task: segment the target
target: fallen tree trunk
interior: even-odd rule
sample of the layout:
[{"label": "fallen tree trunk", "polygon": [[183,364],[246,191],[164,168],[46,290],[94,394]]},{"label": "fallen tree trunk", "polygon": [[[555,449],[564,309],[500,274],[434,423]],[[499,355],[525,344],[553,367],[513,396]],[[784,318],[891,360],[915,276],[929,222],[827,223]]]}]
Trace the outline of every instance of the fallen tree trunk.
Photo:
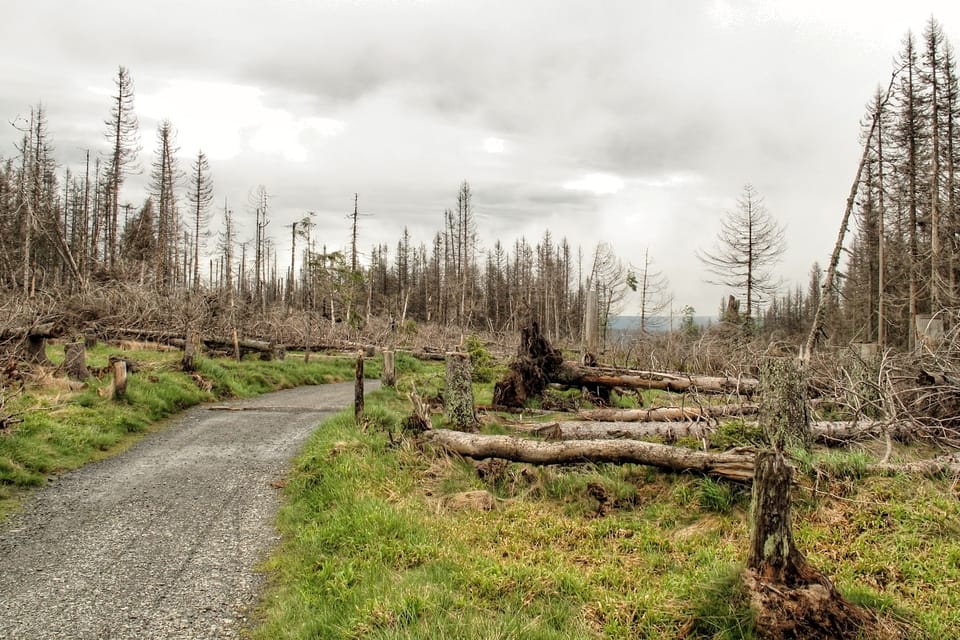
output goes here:
[{"label": "fallen tree trunk", "polygon": [[423,435],[427,440],[451,452],[474,459],[493,458],[537,464],[563,464],[587,462],[637,463],[679,472],[691,471],[739,482],[748,482],[753,478],[754,458],[751,452],[736,450],[712,454],[671,446],[633,440],[603,440],[599,441],[577,440],[562,442],[544,442],[507,436],[474,434],[445,430],[430,430]]},{"label": "fallen tree trunk", "polygon": [[[235,341],[233,337],[208,337],[203,338],[201,342],[206,348],[231,352],[238,346],[241,353],[253,352],[275,356],[284,351],[282,347],[266,341],[251,339],[239,339]],[[183,349],[186,343],[184,335],[171,332],[125,328],[112,330],[114,335],[144,339],[149,339],[159,343],[172,345]]]},{"label": "fallen tree trunk", "polygon": [[[596,440],[639,439],[659,437],[671,442],[681,438],[708,439],[712,429],[704,422],[690,421],[682,422],[564,421],[554,421],[543,423],[503,423],[510,429],[524,433],[537,435],[552,440]],[[912,425],[903,423],[887,424],[882,422],[869,421],[865,422],[815,422],[810,425],[814,440],[823,444],[842,444],[870,437],[881,437],[886,429],[894,439],[907,439],[914,433]]]},{"label": "fallen tree trunk", "polygon": [[580,366],[566,360],[551,380],[568,386],[613,388],[654,389],[676,392],[694,392],[719,394],[732,393],[749,396],[758,391],[759,382],[752,378],[739,378],[680,374],[637,370],[621,370],[606,368]]},{"label": "fallen tree trunk", "polygon": [[578,412],[578,417],[584,420],[588,420],[608,422],[658,422],[683,421],[735,416],[754,415],[758,413],[759,409],[758,405],[749,404],[745,405],[693,406],[687,407],[660,407],[648,409],[597,409]]},{"label": "fallen tree trunk", "polygon": [[865,472],[871,475],[895,475],[899,474],[920,475],[931,477],[941,475],[960,476],[960,454],[951,454],[932,459],[906,463],[879,463],[868,465]]},{"label": "fallen tree trunk", "polygon": [[48,322],[26,327],[12,327],[0,330],[0,340],[21,339],[30,337],[41,338],[53,338],[58,337],[62,332],[56,323],[52,322]]}]

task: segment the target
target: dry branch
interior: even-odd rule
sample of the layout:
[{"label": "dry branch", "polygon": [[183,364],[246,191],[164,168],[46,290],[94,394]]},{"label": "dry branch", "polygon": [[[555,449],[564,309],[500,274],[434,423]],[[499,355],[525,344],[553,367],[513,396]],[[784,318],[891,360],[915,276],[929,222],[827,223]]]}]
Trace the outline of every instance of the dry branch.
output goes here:
[{"label": "dry branch", "polygon": [[748,482],[753,478],[754,456],[749,451],[735,450],[714,454],[634,440],[578,440],[562,442],[544,442],[507,436],[471,434],[447,430],[431,430],[424,435],[427,440],[449,451],[474,459],[495,458],[537,464],[563,464],[589,462],[635,463],[653,466],[676,472],[692,471],[740,482]]}]

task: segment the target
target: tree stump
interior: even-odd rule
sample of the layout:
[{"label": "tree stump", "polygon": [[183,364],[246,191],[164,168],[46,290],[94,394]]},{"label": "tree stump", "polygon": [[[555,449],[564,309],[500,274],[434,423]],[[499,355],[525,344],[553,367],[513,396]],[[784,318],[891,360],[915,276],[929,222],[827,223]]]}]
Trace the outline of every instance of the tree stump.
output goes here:
[{"label": "tree stump", "polygon": [[788,447],[799,447],[809,451],[813,441],[809,423],[809,411],[807,399],[807,386],[804,374],[791,358],[765,358],[761,364],[760,387],[761,392],[760,411],[760,422],[769,443],[777,450],[782,450]]},{"label": "tree stump", "polygon": [[46,355],[46,337],[34,334],[30,334],[23,346],[23,358],[27,363],[45,366],[53,365]]},{"label": "tree stump", "polygon": [[810,432],[803,376],[791,360],[769,359],[761,363],[761,417],[763,429],[772,446],[772,450],[761,451],[756,455],[752,495],[750,544],[747,556],[747,565],[742,578],[750,596],[750,604],[759,637],[816,640],[898,638],[902,635],[894,625],[886,625],[868,611],[845,600],[827,577],[809,563],[796,546],[792,532],[791,512],[792,468],[785,459],[782,451],[785,444],[791,443],[809,446]]},{"label": "tree stump", "polygon": [[235,360],[240,361],[242,356],[239,343],[238,333],[235,327],[232,330],[232,334],[233,356]]},{"label": "tree stump", "polygon": [[364,410],[364,354],[362,350],[358,352],[355,368],[355,392],[354,405],[355,421],[358,425],[362,423]]},{"label": "tree stump", "polygon": [[382,352],[383,364],[381,379],[382,385],[385,387],[394,388],[396,384],[395,352],[391,350],[385,350]]},{"label": "tree stump", "polygon": [[111,358],[110,363],[114,377],[113,400],[125,398],[127,385],[127,364],[124,359],[116,358]]},{"label": "tree stump", "polygon": [[444,406],[446,415],[454,428],[460,431],[475,432],[479,430],[474,405],[470,354],[461,352],[447,352],[446,357],[446,384],[444,394]]},{"label": "tree stump", "polygon": [[70,379],[81,381],[88,379],[91,375],[86,365],[85,358],[86,347],[84,342],[74,342],[65,345],[65,350],[64,369]]},{"label": "tree stump", "polygon": [[195,332],[189,331],[186,337],[181,363],[181,369],[186,372],[193,372],[196,370],[195,355],[197,350],[198,336]]}]

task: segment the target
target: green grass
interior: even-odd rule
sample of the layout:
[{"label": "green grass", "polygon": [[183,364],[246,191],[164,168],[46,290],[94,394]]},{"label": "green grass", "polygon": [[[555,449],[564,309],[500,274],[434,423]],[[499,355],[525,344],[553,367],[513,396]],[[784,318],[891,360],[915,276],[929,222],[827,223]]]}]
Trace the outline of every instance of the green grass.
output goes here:
[{"label": "green grass", "polygon": [[[139,371],[130,375],[125,399],[117,401],[109,399],[110,376],[103,379],[91,378],[86,389],[79,392],[71,391],[55,380],[31,387],[7,401],[6,411],[21,414],[22,421],[0,434],[0,517],[15,507],[23,489],[41,485],[52,475],[113,454],[128,446],[160,420],[201,402],[232,397],[245,397],[273,390],[307,384],[317,384],[353,378],[355,359],[314,356],[309,364],[294,358],[278,361],[245,360],[239,363],[228,359],[198,358],[198,374],[212,385],[210,391],[203,391],[191,376],[178,370],[179,353],[152,351],[121,352],[102,345],[88,351],[87,363],[92,368],[105,368],[111,355],[122,355],[138,363]],[[62,361],[62,346],[49,348],[49,356],[53,362]]]},{"label": "green grass", "polygon": [[[265,566],[270,582],[252,638],[678,638],[754,638],[753,622],[739,578],[748,539],[749,488],[697,476],[668,474],[637,465],[570,465],[546,467],[486,462],[480,474],[474,462],[451,458],[397,436],[397,426],[409,410],[403,393],[384,390],[367,399],[368,424],[360,432],[347,412],[323,424],[306,445],[287,486],[286,504],[278,520],[284,542]],[[803,553],[837,583],[846,597],[910,625],[912,638],[960,636],[960,508],[950,479],[863,477],[865,453],[829,453],[804,461],[795,500],[795,535]],[[459,494],[488,490],[496,506],[490,510],[458,506]],[[729,445],[741,444],[754,435],[736,424],[724,433]],[[429,369],[416,375],[429,379]]]}]

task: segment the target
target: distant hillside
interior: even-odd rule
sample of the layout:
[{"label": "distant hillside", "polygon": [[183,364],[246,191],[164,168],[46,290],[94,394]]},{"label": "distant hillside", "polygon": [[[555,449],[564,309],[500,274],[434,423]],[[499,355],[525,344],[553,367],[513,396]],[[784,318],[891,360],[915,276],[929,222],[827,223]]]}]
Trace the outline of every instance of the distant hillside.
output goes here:
[{"label": "distant hillside", "polygon": [[[612,331],[631,331],[639,329],[640,325],[640,317],[635,315],[623,315],[611,317],[608,328]],[[647,319],[647,330],[653,332],[668,332],[671,328],[671,320],[669,316],[654,316]],[[694,316],[694,322],[699,327],[706,327],[717,322],[715,316]],[[673,328],[678,330],[683,318],[676,314],[673,318]]]}]

